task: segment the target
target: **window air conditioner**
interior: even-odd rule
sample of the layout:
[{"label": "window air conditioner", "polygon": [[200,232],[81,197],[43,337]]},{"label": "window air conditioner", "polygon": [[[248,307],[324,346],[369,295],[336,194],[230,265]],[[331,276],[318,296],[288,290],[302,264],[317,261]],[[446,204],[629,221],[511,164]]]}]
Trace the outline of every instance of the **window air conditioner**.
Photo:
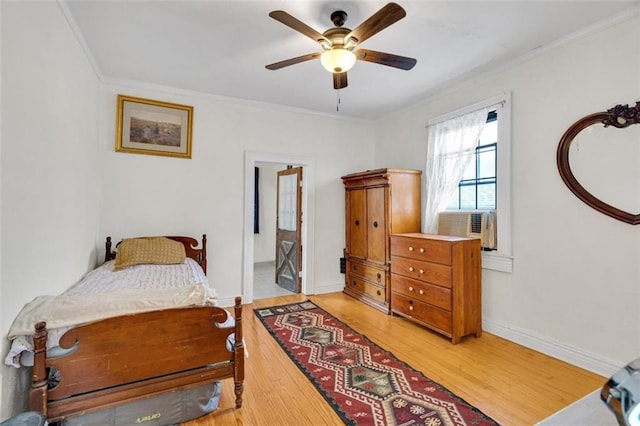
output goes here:
[{"label": "window air conditioner", "polygon": [[485,211],[470,211],[461,210],[457,211],[443,211],[438,214],[438,234],[481,239],[481,245],[484,249],[493,250],[497,248],[497,239],[496,214],[495,210]]}]

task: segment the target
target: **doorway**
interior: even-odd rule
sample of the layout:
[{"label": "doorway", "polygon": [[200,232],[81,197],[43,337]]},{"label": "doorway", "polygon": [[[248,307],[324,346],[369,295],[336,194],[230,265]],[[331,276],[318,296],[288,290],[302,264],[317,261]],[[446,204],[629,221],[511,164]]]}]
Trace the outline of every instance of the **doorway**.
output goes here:
[{"label": "doorway", "polygon": [[257,162],[255,169],[254,234],[254,268],[253,291],[254,300],[269,297],[294,294],[301,292],[299,273],[301,266],[300,257],[301,189],[299,184],[302,180],[302,167],[295,167],[286,164]]},{"label": "doorway", "polygon": [[[265,268],[275,282],[275,244],[271,245],[273,249],[273,265],[260,265],[261,261],[266,261],[269,256],[264,254],[264,241],[260,241],[254,233],[255,179],[255,167],[265,168],[265,174],[278,169],[283,170],[289,165],[302,167],[303,172],[301,208],[304,218],[300,227],[300,241],[302,254],[300,258],[302,272],[299,285],[301,294],[313,294],[313,225],[313,212],[312,208],[314,197],[314,162],[308,159],[280,154],[245,152],[245,200],[243,266],[243,303],[250,303],[256,298],[267,297],[262,289],[253,287],[263,275]],[[260,195],[266,202],[261,205],[267,205],[266,197],[270,197],[269,201],[273,207],[273,213],[268,220],[265,216],[264,223],[260,223],[260,230],[266,233],[276,231],[275,212],[276,194],[268,192]],[[292,293],[281,289],[284,294]]]}]

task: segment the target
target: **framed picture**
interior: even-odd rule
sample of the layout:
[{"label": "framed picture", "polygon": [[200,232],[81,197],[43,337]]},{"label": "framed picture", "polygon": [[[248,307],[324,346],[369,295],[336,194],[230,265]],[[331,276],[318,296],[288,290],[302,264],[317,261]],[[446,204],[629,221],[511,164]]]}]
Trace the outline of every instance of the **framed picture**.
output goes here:
[{"label": "framed picture", "polygon": [[123,152],[167,156],[185,158],[191,158],[192,120],[193,107],[165,102],[120,95],[118,95],[117,104],[116,145],[116,152]]}]

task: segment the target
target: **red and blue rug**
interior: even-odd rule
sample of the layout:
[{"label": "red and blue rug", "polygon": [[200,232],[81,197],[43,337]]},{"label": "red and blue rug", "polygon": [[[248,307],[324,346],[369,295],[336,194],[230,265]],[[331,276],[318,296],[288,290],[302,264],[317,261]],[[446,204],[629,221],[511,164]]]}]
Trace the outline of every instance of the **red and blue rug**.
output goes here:
[{"label": "red and blue rug", "polygon": [[254,312],[283,349],[348,425],[421,425],[434,426],[457,425],[498,425],[495,421],[448,390],[417,371],[311,302],[306,302],[258,309]]}]

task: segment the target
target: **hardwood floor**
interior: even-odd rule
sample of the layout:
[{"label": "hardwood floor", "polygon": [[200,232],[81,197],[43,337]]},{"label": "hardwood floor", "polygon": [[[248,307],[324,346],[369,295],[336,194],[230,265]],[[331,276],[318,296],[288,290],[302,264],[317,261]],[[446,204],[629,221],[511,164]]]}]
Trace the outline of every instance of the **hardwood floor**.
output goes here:
[{"label": "hardwood floor", "polygon": [[485,332],[480,338],[468,337],[455,346],[445,338],[403,318],[388,316],[339,292],[314,296],[295,295],[259,300],[250,305],[245,305],[243,312],[243,327],[248,355],[245,364],[246,371],[242,408],[234,409],[233,381],[225,379],[218,411],[182,425],[184,426],[243,425],[337,425],[343,423],[329,405],[281,349],[254,314],[253,309],[309,299],[402,360],[478,408],[502,425],[532,425],[603,385],[606,378],[560,361]]}]

